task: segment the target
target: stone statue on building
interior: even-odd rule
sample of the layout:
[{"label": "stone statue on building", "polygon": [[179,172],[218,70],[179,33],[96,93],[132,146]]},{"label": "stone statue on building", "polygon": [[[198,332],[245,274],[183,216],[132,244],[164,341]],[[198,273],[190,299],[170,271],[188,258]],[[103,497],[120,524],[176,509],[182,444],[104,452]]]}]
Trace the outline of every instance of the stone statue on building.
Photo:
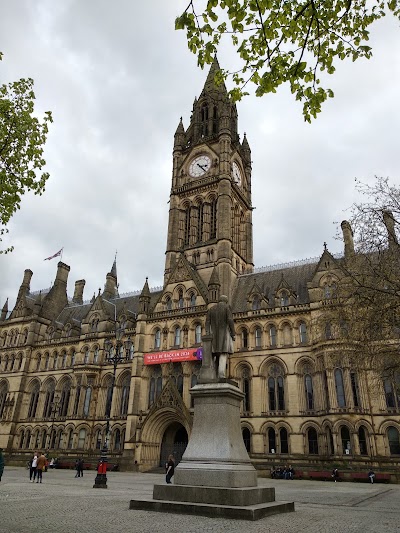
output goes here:
[{"label": "stone statue on building", "polygon": [[214,369],[217,369],[218,378],[226,378],[227,363],[228,355],[234,352],[233,342],[235,339],[235,334],[234,323],[231,309],[229,305],[227,296],[221,295],[217,304],[209,309],[207,313],[206,324],[206,335],[211,336],[211,351]]}]

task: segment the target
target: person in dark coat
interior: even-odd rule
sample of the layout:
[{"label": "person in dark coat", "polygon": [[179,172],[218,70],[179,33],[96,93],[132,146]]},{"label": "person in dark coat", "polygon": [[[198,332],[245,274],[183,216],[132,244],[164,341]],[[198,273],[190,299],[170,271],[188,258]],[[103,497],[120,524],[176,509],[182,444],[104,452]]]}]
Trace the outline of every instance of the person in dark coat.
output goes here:
[{"label": "person in dark coat", "polygon": [[212,336],[212,355],[215,362],[215,366],[218,370],[218,378],[226,378],[227,359],[229,354],[234,354],[234,349],[233,342],[235,339],[235,332],[233,318],[231,309],[228,303],[228,296],[221,295],[218,303],[208,310],[206,320],[206,334]]},{"label": "person in dark coat", "polygon": [[339,477],[339,473],[337,468],[334,468],[332,472],[332,477],[334,480],[334,482],[338,482],[337,481]]},{"label": "person in dark coat", "polygon": [[4,449],[0,448],[0,483],[4,470],[4,466],[5,462],[4,461],[3,450]]},{"label": "person in dark coat", "polygon": [[83,469],[84,463],[82,458],[78,458],[76,462],[76,473],[75,477],[83,477]]},{"label": "person in dark coat", "polygon": [[174,474],[175,462],[173,455],[169,455],[167,464],[166,465],[166,482],[167,484],[171,484],[171,479]]}]

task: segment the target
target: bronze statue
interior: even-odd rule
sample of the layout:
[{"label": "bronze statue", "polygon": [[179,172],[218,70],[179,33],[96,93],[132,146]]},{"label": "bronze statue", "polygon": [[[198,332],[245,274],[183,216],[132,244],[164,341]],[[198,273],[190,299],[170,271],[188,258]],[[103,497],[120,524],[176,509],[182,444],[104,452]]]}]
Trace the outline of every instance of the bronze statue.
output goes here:
[{"label": "bronze statue", "polygon": [[212,336],[211,345],[211,349],[213,361],[213,366],[218,369],[218,378],[226,378],[227,361],[228,355],[234,352],[233,342],[235,339],[235,332],[233,319],[231,309],[229,305],[227,296],[221,295],[217,304],[208,310],[206,321],[206,334]]}]

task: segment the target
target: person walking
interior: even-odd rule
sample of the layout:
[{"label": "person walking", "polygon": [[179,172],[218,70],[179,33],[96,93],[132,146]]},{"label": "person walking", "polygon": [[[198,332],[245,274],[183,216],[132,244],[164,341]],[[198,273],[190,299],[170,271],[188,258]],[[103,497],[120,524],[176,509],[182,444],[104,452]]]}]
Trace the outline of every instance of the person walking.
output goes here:
[{"label": "person walking", "polygon": [[79,458],[78,461],[78,466],[77,470],[78,474],[78,477],[83,477],[83,473],[84,463],[83,458]]},{"label": "person walking", "polygon": [[3,450],[4,449],[0,448],[0,483],[1,481],[4,470],[4,466],[5,462],[4,461]]},{"label": "person walking", "polygon": [[338,478],[339,478],[339,473],[337,468],[334,468],[332,472],[332,478],[333,478],[335,483],[336,483]]},{"label": "person walking", "polygon": [[47,461],[46,457],[43,452],[42,452],[40,456],[37,461],[37,465],[36,469],[37,473],[37,479],[36,483],[42,483],[42,474],[46,467],[46,461]]},{"label": "person walking", "polygon": [[38,456],[37,452],[34,452],[34,454],[32,458],[31,458],[29,462],[30,478],[30,482],[32,483],[35,481],[37,473],[37,466]]},{"label": "person walking", "polygon": [[171,484],[171,479],[174,474],[175,462],[174,456],[172,454],[168,456],[168,461],[166,465],[166,482],[167,484]]},{"label": "person walking", "polygon": [[374,482],[375,474],[372,469],[371,469],[368,474],[368,476],[372,485]]}]

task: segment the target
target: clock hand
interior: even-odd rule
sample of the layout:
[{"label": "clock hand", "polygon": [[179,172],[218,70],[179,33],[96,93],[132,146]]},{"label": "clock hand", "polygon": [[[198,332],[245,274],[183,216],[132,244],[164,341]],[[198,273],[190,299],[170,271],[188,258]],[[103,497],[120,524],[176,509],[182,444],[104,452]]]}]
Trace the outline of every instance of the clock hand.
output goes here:
[{"label": "clock hand", "polygon": [[197,166],[200,166],[198,167],[202,169],[201,170],[205,171],[203,172],[207,171],[207,166],[201,165],[198,163],[197,162]]}]

